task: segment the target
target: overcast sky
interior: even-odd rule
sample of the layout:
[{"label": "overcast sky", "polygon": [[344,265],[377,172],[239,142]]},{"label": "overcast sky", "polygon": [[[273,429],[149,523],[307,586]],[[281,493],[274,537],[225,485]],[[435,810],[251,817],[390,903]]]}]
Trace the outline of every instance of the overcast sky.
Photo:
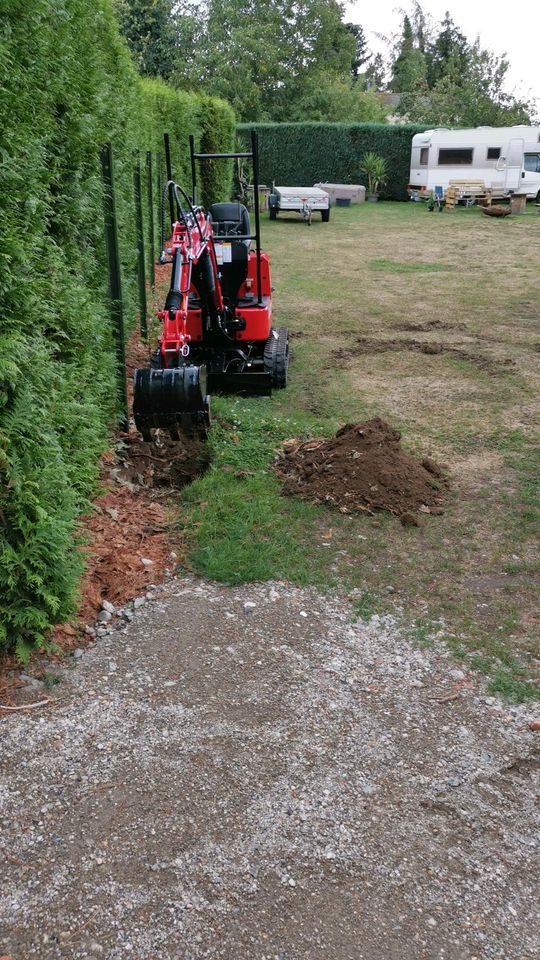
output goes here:
[{"label": "overcast sky", "polygon": [[[422,5],[425,12],[430,14],[437,23],[442,20],[447,9],[456,24],[471,42],[480,35],[481,46],[489,49],[499,55],[506,53],[510,64],[508,90],[518,95],[537,98],[537,103],[540,107],[540,72],[538,50],[538,42],[540,23],[540,11],[536,0],[526,0],[521,4],[507,8],[490,0],[426,0]],[[410,9],[408,2],[397,3],[393,0],[379,0],[373,5],[358,0],[346,4],[346,19],[361,24],[365,30],[370,49],[384,53],[386,48],[375,36],[376,32],[388,35],[399,30],[402,19],[400,8]]]}]

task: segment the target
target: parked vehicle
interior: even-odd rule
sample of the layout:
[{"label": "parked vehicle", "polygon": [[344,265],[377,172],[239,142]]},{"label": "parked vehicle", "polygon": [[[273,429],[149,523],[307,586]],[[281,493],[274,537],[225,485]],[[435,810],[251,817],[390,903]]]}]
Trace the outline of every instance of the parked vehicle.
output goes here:
[{"label": "parked vehicle", "polygon": [[467,196],[466,182],[482,182],[494,199],[502,199],[514,193],[524,194],[540,204],[540,126],[515,126],[505,128],[485,127],[455,130],[440,128],[417,134],[412,138],[410,175],[408,189],[409,196],[423,198],[439,187],[445,189],[457,182],[463,182],[465,189],[460,193],[463,198]]},{"label": "parked vehicle", "polygon": [[301,214],[304,220],[311,224],[312,212],[320,211],[323,222],[328,222],[330,217],[330,202],[328,193],[318,187],[297,187],[277,186],[273,185],[269,198],[269,219],[276,219],[279,212],[297,212]]}]

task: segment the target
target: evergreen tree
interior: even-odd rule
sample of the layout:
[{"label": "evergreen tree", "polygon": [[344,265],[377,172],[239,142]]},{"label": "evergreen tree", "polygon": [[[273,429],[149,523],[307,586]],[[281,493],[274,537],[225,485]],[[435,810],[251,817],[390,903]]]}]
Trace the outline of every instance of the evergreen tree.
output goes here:
[{"label": "evergreen tree", "polygon": [[401,38],[397,45],[396,54],[392,66],[392,73],[391,88],[393,92],[401,93],[415,90],[425,85],[427,77],[427,67],[425,55],[416,44],[414,31],[409,16],[404,15]]},{"label": "evergreen tree", "polygon": [[468,47],[466,65],[458,70],[455,60],[451,57],[446,72],[431,89],[426,89],[420,96],[413,93],[405,96],[401,100],[399,110],[409,121],[434,125],[473,127],[480,125],[493,126],[508,126],[521,123],[530,124],[534,111],[532,103],[519,100],[505,91],[504,87],[509,65],[507,60],[481,48],[477,40],[473,46]]},{"label": "evergreen tree", "polygon": [[448,12],[446,12],[440,31],[433,41],[429,46],[428,59],[428,84],[431,88],[443,77],[451,72],[459,83],[459,77],[466,74],[469,45],[465,37],[457,28]]},{"label": "evergreen tree", "polygon": [[346,23],[345,27],[353,37],[355,42],[355,48],[351,66],[353,79],[356,80],[360,77],[361,67],[369,61],[371,57],[364,31],[361,25],[352,23]]}]

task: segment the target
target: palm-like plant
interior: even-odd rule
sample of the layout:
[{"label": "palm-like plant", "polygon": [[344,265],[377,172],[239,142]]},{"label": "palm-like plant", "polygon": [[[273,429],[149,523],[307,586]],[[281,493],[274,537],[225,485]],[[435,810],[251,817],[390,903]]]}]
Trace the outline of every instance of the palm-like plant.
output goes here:
[{"label": "palm-like plant", "polygon": [[371,151],[363,155],[361,169],[365,174],[367,178],[367,187],[369,195],[377,195],[380,186],[385,185],[388,174],[387,160]]}]

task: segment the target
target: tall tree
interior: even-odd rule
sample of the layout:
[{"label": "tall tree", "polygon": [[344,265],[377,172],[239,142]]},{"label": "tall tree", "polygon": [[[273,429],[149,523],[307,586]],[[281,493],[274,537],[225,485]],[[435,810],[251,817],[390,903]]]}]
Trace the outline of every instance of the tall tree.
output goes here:
[{"label": "tall tree", "polygon": [[391,51],[392,65],[392,91],[403,93],[398,110],[400,114],[415,122],[437,125],[464,126],[487,125],[506,125],[529,122],[534,111],[531,104],[508,93],[506,87],[509,64],[505,56],[499,57],[489,51],[482,49],[478,39],[472,45],[457,27],[448,11],[437,29],[416,0],[410,16],[405,13],[401,35],[393,40]]},{"label": "tall tree", "polygon": [[117,4],[120,26],[141,74],[148,76],[159,76],[168,79],[173,72],[176,64],[176,40],[173,16],[173,0],[117,0]]},{"label": "tall tree", "polygon": [[424,91],[421,96],[413,94],[404,96],[400,103],[400,112],[412,121],[426,124],[471,127],[480,125],[493,126],[506,126],[523,123],[529,124],[534,114],[533,104],[516,98],[504,90],[509,64],[505,57],[499,57],[481,48],[478,39],[467,51],[466,69],[458,69],[455,62],[451,60],[447,71],[432,88]]},{"label": "tall tree", "polygon": [[346,23],[345,27],[354,38],[355,46],[351,67],[353,80],[357,80],[360,75],[362,66],[368,62],[371,58],[371,54],[368,48],[367,40],[363,29],[361,25],[353,23]]},{"label": "tall tree", "polygon": [[440,31],[429,45],[428,60],[428,84],[431,88],[443,77],[452,72],[456,78],[466,73],[469,45],[465,36],[459,31],[451,17],[449,12],[446,12],[445,17],[440,26]]},{"label": "tall tree", "polygon": [[[175,77],[178,84],[221,96],[231,102],[239,118],[246,121],[266,119],[289,120],[305,95],[312,95],[315,78],[324,78],[325,82],[337,78],[350,80],[357,42],[343,22],[343,7],[337,0],[303,0],[302,4],[287,0],[207,0],[203,17],[199,19],[200,31],[191,59],[181,59]],[[186,22],[193,23],[193,13],[182,9],[179,19],[181,33],[187,29]]]},{"label": "tall tree", "polygon": [[418,47],[410,18],[405,14],[403,21],[401,38],[397,44],[392,66],[391,88],[393,92],[399,93],[411,91],[425,85],[427,74],[427,67],[425,55]]}]

